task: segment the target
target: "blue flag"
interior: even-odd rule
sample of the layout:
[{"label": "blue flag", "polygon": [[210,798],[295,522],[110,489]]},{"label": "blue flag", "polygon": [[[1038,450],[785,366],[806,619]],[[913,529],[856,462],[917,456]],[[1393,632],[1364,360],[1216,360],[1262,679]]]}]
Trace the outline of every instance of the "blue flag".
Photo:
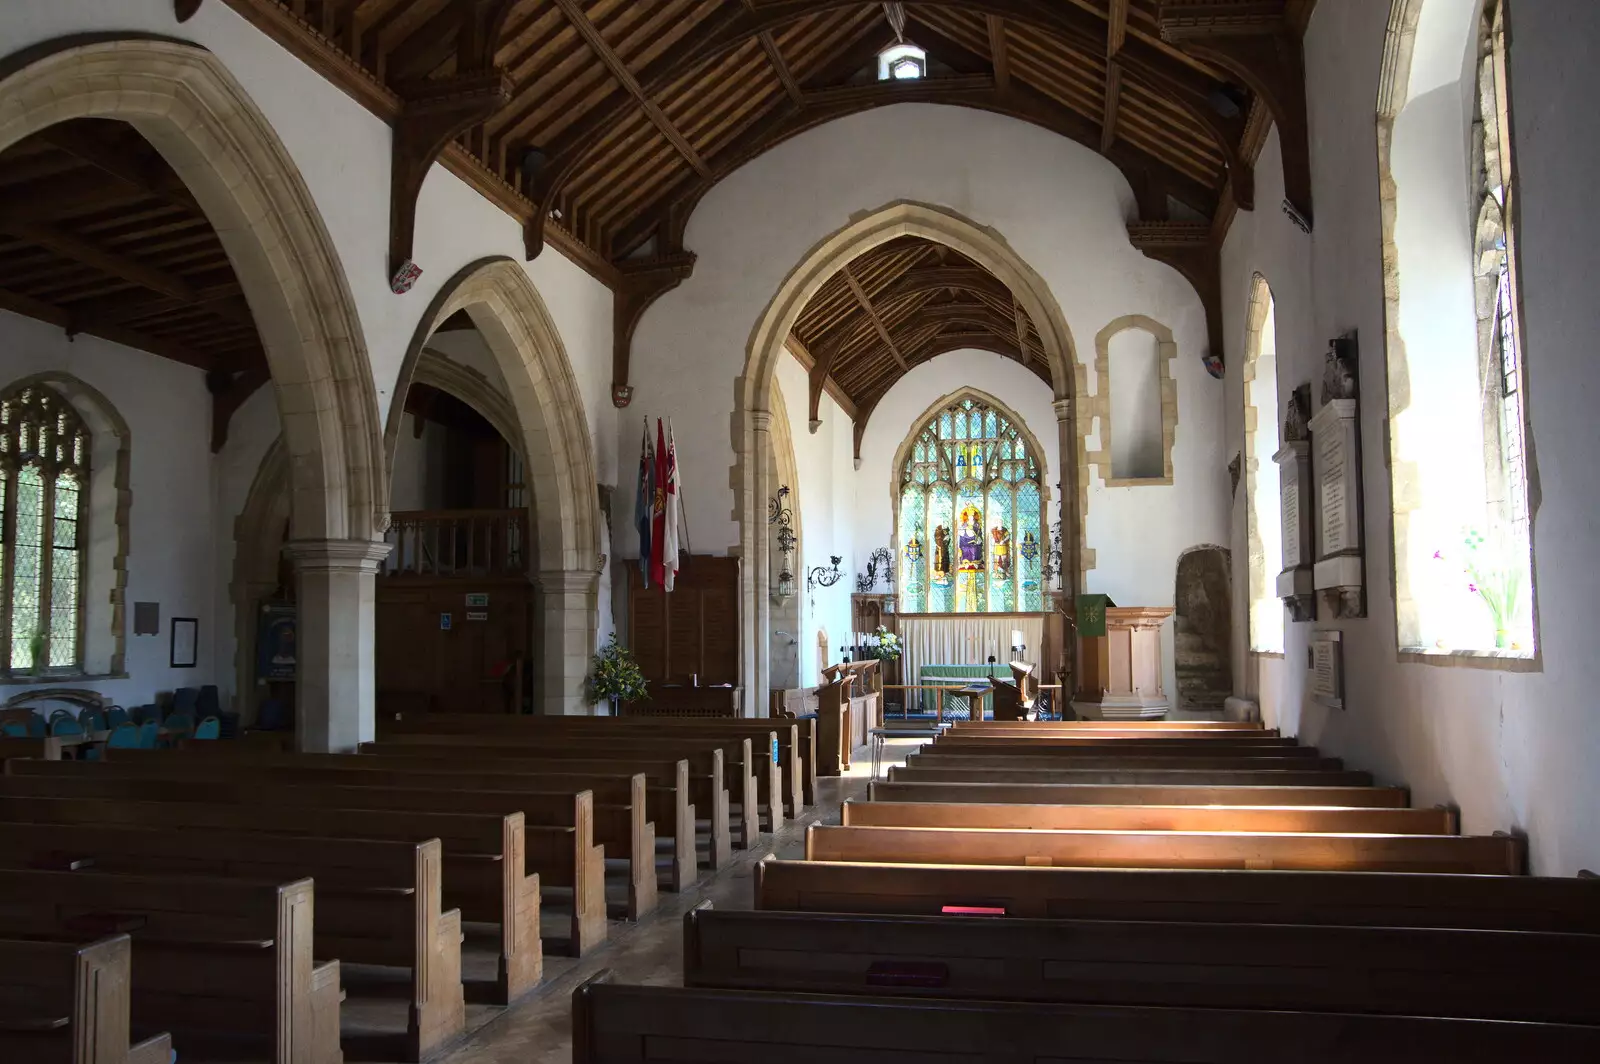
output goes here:
[{"label": "blue flag", "polygon": [[642,444],[638,485],[635,504],[635,523],[639,539],[639,564],[644,586],[650,587],[650,568],[653,512],[655,491],[655,460],[646,418]]}]

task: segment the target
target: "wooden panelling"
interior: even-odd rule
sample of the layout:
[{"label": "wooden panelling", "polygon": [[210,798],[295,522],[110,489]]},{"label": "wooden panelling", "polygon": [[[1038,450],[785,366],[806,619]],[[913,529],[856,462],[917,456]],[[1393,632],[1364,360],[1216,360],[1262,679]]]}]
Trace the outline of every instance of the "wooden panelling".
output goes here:
[{"label": "wooden panelling", "polygon": [[629,644],[647,680],[657,683],[689,684],[691,679],[703,686],[738,683],[738,594],[739,562],[737,558],[696,555],[687,557],[670,594],[658,587],[645,588],[637,565],[629,566]]}]

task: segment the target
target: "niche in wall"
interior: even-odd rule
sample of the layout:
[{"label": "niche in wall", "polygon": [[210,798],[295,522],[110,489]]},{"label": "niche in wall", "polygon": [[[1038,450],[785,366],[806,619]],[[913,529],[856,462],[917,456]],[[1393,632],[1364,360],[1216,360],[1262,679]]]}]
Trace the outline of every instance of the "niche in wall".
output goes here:
[{"label": "niche in wall", "polygon": [[1178,559],[1175,594],[1175,642],[1174,653],[1178,708],[1205,711],[1221,711],[1226,698],[1232,694],[1231,649],[1231,558],[1229,549],[1208,544],[1185,551]]},{"label": "niche in wall", "polygon": [[1109,440],[1112,458],[1112,477],[1120,479],[1144,479],[1163,476],[1161,428],[1159,345],[1154,336],[1142,330],[1125,330],[1112,338],[1110,345],[1110,398],[1111,420],[1115,428]]}]

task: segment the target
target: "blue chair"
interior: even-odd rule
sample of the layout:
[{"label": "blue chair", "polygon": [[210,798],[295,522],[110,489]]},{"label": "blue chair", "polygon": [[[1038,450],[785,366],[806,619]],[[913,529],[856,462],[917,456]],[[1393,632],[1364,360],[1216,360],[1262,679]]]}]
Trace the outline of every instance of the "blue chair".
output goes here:
[{"label": "blue chair", "polygon": [[199,719],[221,715],[220,696],[217,685],[205,685],[199,688],[199,694],[196,706],[194,708],[194,715]]},{"label": "blue chair", "polygon": [[147,720],[137,726],[137,749],[157,749],[159,737],[159,726],[155,720]]},{"label": "blue chair", "polygon": [[258,730],[275,731],[288,730],[289,726],[288,716],[281,701],[274,699],[269,699],[261,703],[258,712],[256,727]]},{"label": "blue chair", "polygon": [[220,738],[221,730],[221,724],[217,716],[209,716],[204,719],[196,726],[192,738],[196,740],[216,740]]},{"label": "blue chair", "polygon": [[160,727],[168,733],[164,740],[164,745],[175,746],[181,741],[192,737],[195,729],[193,718],[187,714],[175,713],[167,717]]},{"label": "blue chair", "polygon": [[105,713],[105,726],[109,729],[114,730],[122,724],[129,721],[128,712],[122,707],[113,705]]},{"label": "blue chair", "polygon": [[90,707],[86,707],[78,714],[78,721],[84,732],[89,733],[107,730],[106,716],[98,710]]},{"label": "blue chair", "polygon": [[85,734],[81,724],[69,714],[52,717],[49,727],[50,736],[79,735]]},{"label": "blue chair", "polygon": [[28,726],[20,721],[10,720],[0,723],[0,735],[12,738],[28,738]]},{"label": "blue chair", "polygon": [[26,723],[28,737],[43,738],[47,736],[48,730],[45,718],[35,711],[30,713]]},{"label": "blue chair", "polygon": [[191,717],[195,716],[200,697],[200,689],[190,687],[183,687],[175,690],[169,715],[174,714],[186,715]]},{"label": "blue chair", "polygon": [[133,707],[130,711],[130,720],[136,724],[142,725],[148,721],[154,721],[159,720],[159,714],[155,705],[147,704]]},{"label": "blue chair", "polygon": [[140,727],[128,721],[124,721],[114,727],[106,743],[107,747],[113,749],[137,749],[141,747]]}]

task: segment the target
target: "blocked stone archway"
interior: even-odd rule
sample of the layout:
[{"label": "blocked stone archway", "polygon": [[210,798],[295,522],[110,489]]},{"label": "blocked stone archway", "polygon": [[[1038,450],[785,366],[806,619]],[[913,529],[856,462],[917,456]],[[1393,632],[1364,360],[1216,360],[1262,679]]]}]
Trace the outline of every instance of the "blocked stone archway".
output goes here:
[{"label": "blocked stone archway", "polygon": [[[420,322],[401,368],[394,395],[402,397],[424,369],[424,348],[441,323],[463,310],[483,336],[504,379],[516,421],[512,437],[526,458],[541,614],[540,660],[535,682],[536,707],[546,714],[580,714],[592,711],[582,691],[595,646],[598,617],[598,585],[602,562],[595,458],[582,395],[558,331],[541,296],[519,263],[507,258],[490,258],[468,265],[444,286]],[[390,411],[385,439],[386,469],[391,463],[403,419],[404,403],[397,398]]]},{"label": "blocked stone archway", "polygon": [[[732,430],[735,461],[731,474],[736,493],[736,518],[740,523],[741,577],[741,684],[747,713],[765,704],[770,681],[766,634],[771,626],[771,600],[768,590],[770,558],[764,502],[774,491],[766,459],[773,416],[768,400],[775,370],[797,318],[826,281],[867,250],[903,236],[915,236],[948,246],[982,266],[1008,287],[1038,329],[1051,376],[1062,455],[1072,454],[1076,440],[1077,354],[1064,316],[1046,281],[1022,259],[1001,234],[945,208],[911,201],[896,201],[860,217],[820,241],[789,274],[752,329],[743,373],[737,380]],[[1075,589],[1080,581],[1077,467],[1063,460],[1063,482],[1059,492],[1065,571],[1072,575],[1066,586]]]},{"label": "blocked stone archway", "polygon": [[373,724],[370,580],[385,547],[374,541],[387,521],[388,496],[376,394],[357,312],[331,236],[293,159],[245,90],[214,55],[191,43],[147,38],[84,41],[78,37],[16,57],[0,79],[0,151],[57,123],[88,117],[126,121],[157,149],[198,202],[228,254],[262,340],[282,426],[292,497],[292,553],[300,569],[299,742],[306,750],[343,749],[371,736]]}]

